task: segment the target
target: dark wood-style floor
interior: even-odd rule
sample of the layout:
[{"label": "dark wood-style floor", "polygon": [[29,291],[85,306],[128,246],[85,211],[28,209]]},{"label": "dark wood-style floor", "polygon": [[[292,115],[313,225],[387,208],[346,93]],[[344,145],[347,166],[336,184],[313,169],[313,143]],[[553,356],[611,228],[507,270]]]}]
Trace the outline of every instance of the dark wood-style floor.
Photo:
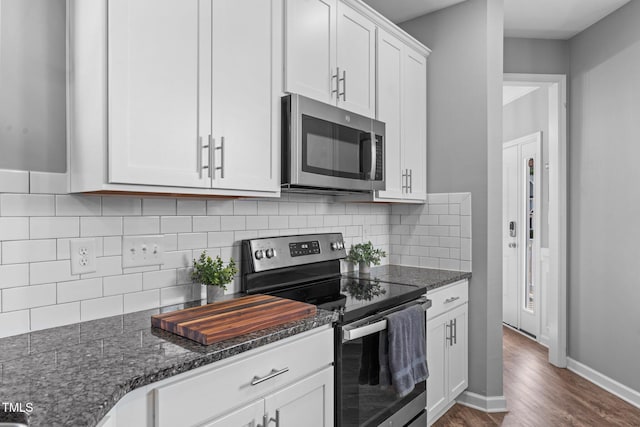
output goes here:
[{"label": "dark wood-style floor", "polygon": [[548,363],[548,349],[508,328],[503,326],[504,390],[509,412],[489,414],[457,404],[435,423],[436,427],[453,426],[486,427],[495,426],[550,427],[561,426],[640,426],[640,410],[566,369],[559,369]]}]

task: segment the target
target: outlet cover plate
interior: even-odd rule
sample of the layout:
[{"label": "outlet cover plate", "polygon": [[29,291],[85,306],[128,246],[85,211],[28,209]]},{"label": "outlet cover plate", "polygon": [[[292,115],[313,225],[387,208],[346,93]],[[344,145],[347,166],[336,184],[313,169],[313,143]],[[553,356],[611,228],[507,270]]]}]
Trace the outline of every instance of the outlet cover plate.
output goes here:
[{"label": "outlet cover plate", "polygon": [[123,268],[127,268],[149,266],[160,265],[164,263],[163,256],[164,252],[163,243],[164,235],[149,235],[147,236],[124,236],[122,245],[122,264]]},{"label": "outlet cover plate", "polygon": [[83,239],[73,239],[69,241],[70,246],[71,264],[71,274],[74,275],[92,273],[96,271],[96,241],[92,238],[85,238]]}]

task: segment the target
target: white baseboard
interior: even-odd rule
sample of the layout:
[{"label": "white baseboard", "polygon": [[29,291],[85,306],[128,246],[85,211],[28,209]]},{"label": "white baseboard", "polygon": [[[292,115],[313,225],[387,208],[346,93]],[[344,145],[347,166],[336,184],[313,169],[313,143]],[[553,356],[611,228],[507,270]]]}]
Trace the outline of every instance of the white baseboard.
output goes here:
[{"label": "white baseboard", "polygon": [[501,412],[508,412],[505,396],[485,396],[467,391],[465,391],[456,398],[456,402],[462,405],[488,413]]},{"label": "white baseboard", "polygon": [[640,392],[637,391],[608,377],[597,371],[571,358],[567,357],[567,369],[586,379],[594,384],[624,400],[636,407],[640,408]]}]

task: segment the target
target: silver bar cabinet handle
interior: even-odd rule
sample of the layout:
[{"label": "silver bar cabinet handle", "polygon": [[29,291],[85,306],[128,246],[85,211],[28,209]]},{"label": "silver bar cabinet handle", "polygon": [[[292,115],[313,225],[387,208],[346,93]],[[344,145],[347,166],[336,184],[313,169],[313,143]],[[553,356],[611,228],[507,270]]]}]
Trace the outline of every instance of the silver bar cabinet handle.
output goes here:
[{"label": "silver bar cabinet handle", "polygon": [[203,150],[202,138],[203,137],[199,136],[197,142],[197,171],[199,175],[199,179],[202,179],[202,172],[203,168],[202,163],[202,148]]},{"label": "silver bar cabinet handle", "polygon": [[207,146],[206,147],[208,148],[209,152],[208,151],[209,157],[209,165],[207,166],[208,172],[208,177],[211,178],[213,177],[213,173],[215,165],[215,137],[214,139],[212,135],[209,135],[209,142]]},{"label": "silver bar cabinet handle", "polygon": [[451,345],[450,340],[450,333],[451,323],[450,321],[446,324],[445,325],[445,341]]},{"label": "silver bar cabinet handle", "polygon": [[409,192],[412,193],[412,169],[410,169],[409,172]]},{"label": "silver bar cabinet handle", "polygon": [[375,180],[376,168],[377,152],[376,139],[376,135],[372,131],[371,136],[371,161],[370,180]]},{"label": "silver bar cabinet handle", "polygon": [[[342,79],[338,79],[338,89],[339,87],[339,82],[342,81],[343,85],[342,92],[340,93],[339,91],[338,96],[338,100],[341,95],[343,97],[343,101],[347,102],[346,101],[346,70],[343,70],[343,75]],[[339,67],[338,69],[338,75],[339,73]]]},{"label": "silver bar cabinet handle", "polygon": [[275,426],[278,427],[280,426],[280,411],[278,410],[276,410],[276,413],[275,418],[270,418],[269,420],[269,424],[272,420],[273,421],[275,422]]},{"label": "silver bar cabinet handle", "polygon": [[461,298],[458,296],[455,297],[452,297],[445,300],[444,303],[444,304],[448,304],[453,302]]},{"label": "silver bar cabinet handle", "polygon": [[253,381],[252,379],[251,384],[252,386],[256,385],[273,378],[277,376],[281,375],[289,371],[289,367],[286,367],[280,370],[272,369],[272,371],[267,375],[263,377],[254,376]]},{"label": "silver bar cabinet handle", "polygon": [[269,422],[271,422],[268,419],[268,415],[266,414],[263,415],[263,420],[262,424],[258,424],[257,427],[267,427]]},{"label": "silver bar cabinet handle", "polygon": [[220,149],[220,155],[221,159],[220,162],[220,166],[215,168],[215,170],[220,170],[221,172],[221,178],[224,179],[224,145],[225,139],[223,135],[221,138],[221,143],[220,147],[216,147],[216,150]]},{"label": "silver bar cabinet handle", "polygon": [[454,335],[453,334],[454,344],[457,344],[457,319],[453,319]]},{"label": "silver bar cabinet handle", "polygon": [[339,75],[340,71],[338,66],[336,69],[336,74],[331,76],[331,87],[333,88],[333,82],[334,78],[336,80],[336,84],[335,89],[332,89],[331,94],[332,92],[332,97],[335,92],[338,100],[340,96],[339,89],[339,84],[340,78],[339,80]]}]

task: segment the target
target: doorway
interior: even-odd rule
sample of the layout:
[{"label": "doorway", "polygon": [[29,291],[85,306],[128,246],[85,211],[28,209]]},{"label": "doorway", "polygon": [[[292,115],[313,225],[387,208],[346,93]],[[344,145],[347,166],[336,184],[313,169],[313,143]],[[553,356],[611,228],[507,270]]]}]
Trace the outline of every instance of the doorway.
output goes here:
[{"label": "doorway", "polygon": [[[534,238],[531,244],[535,247],[535,230],[544,231],[538,234],[542,243],[536,260],[535,250],[531,252],[533,307],[538,307],[539,317],[534,319],[535,325],[525,327],[538,332],[533,333],[538,341],[549,347],[549,362],[558,367],[567,367],[567,282],[566,257],[567,234],[566,211],[567,163],[566,130],[566,76],[551,74],[512,74],[506,73],[503,80],[505,102],[510,94],[513,100],[536,91],[544,95],[541,107],[533,111],[546,121],[546,130],[540,136],[544,144],[542,155],[534,166],[534,176],[537,170],[542,176],[540,187],[546,188],[538,198],[541,203],[538,216],[539,225],[534,230]],[[510,137],[505,131],[505,137],[508,141],[532,134],[541,129],[531,129]],[[503,262],[506,267],[509,254],[509,243],[516,243],[505,238],[503,248]],[[526,291],[515,297],[519,304],[525,304]],[[505,110],[503,114],[505,129],[510,123]],[[508,222],[502,225],[508,233]],[[516,236],[518,236],[518,224],[516,223]],[[503,270],[503,277],[508,273]],[[540,268],[535,269],[537,263]]]},{"label": "doorway", "polygon": [[540,328],[542,308],[540,271],[541,227],[541,178],[540,167],[542,158],[541,153],[542,132],[540,131],[503,144],[503,319],[504,323],[527,334],[540,341]]}]

